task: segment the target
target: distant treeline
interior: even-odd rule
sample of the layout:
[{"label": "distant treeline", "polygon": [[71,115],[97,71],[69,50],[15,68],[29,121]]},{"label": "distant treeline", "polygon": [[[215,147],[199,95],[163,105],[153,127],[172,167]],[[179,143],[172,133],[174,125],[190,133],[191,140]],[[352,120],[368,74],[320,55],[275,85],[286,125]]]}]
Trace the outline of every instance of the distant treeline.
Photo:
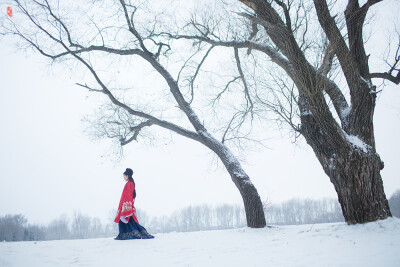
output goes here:
[{"label": "distant treeline", "polygon": [[181,232],[198,231],[204,230],[227,229],[246,226],[246,220],[244,210],[242,206],[225,204],[225,205],[216,206],[206,205],[190,206],[174,212],[169,216],[157,216],[153,217],[147,216],[147,214],[143,212],[138,215],[140,221],[145,226],[148,231],[155,233]]},{"label": "distant treeline", "polygon": [[268,205],[265,209],[265,214],[267,223],[272,224],[286,225],[299,224],[329,223],[334,222],[340,222],[344,221],[340,205],[337,200],[329,198],[325,198],[321,200],[303,199],[294,199],[275,205]]},{"label": "distant treeline", "polygon": [[[244,208],[238,205],[223,205],[215,207],[208,205],[201,205],[199,206],[191,206],[175,212],[170,216],[154,217],[144,216],[146,226],[148,230],[155,233],[176,232],[183,232],[204,230],[227,229],[242,227],[247,226]],[[293,199],[280,204],[271,204],[264,202],[265,213],[267,224],[303,224],[314,223],[337,222],[344,221],[339,204],[336,200],[332,199],[315,200],[301,199]],[[143,221],[143,216],[140,220]]]},{"label": "distant treeline", "polygon": [[[0,241],[26,241],[72,239],[110,237],[118,235],[118,224],[113,222],[114,211],[110,211],[110,222],[104,225],[99,218],[92,218],[79,212],[75,212],[70,220],[69,216],[63,215],[52,221],[46,226],[28,224],[27,220],[22,214],[14,215],[6,215],[0,218]],[[246,220],[243,207],[238,205],[227,205],[216,206],[206,205],[191,206],[184,208],[173,213],[169,216],[150,216],[142,211],[138,210],[138,215],[139,221],[151,233],[181,232],[237,228],[246,226]],[[277,224],[310,224],[319,223],[340,222],[344,221],[339,204],[335,199],[312,200],[308,199],[294,199],[278,204],[272,204],[268,202],[264,202],[266,220],[268,225]],[[400,217],[400,189],[390,197],[389,202],[393,216]]]},{"label": "distant treeline", "polygon": [[110,237],[114,235],[116,231],[118,232],[117,224],[114,223],[105,225],[102,224],[99,218],[92,218],[79,212],[75,212],[71,221],[67,215],[61,215],[59,218],[52,221],[46,226],[28,224],[26,219],[22,214],[12,215],[5,215],[4,217],[0,217],[0,241],[27,241],[50,240],[75,239],[87,238]]}]

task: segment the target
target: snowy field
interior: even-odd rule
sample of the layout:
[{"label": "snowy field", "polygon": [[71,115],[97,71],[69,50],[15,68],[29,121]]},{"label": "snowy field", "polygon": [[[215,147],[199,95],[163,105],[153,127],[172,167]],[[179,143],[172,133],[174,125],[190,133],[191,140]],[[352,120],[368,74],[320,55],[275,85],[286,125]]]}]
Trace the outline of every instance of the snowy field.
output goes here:
[{"label": "snowy field", "polygon": [[58,266],[155,266],[159,267],[170,266],[239,266],[243,267],[258,266],[357,266],[400,266],[400,219],[391,218],[386,220],[362,225],[347,225],[343,223],[292,226],[275,226],[270,228],[258,229],[243,228],[239,229],[183,233],[157,234],[155,240],[136,240],[116,241],[111,238],[29,242],[0,242],[0,266],[27,266],[31,267]]}]

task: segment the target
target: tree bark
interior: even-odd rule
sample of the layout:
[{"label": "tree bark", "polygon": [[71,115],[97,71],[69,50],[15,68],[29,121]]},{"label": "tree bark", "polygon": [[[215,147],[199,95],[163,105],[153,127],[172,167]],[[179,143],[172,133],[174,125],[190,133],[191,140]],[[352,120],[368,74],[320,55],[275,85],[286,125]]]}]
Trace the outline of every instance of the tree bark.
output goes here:
[{"label": "tree bark", "polygon": [[[264,210],[261,199],[255,187],[247,175],[243,172],[239,164],[235,162],[229,162],[227,168],[232,180],[238,189],[240,193],[244,203],[247,225],[248,227],[255,228],[262,228],[266,226],[266,222],[265,217]],[[230,167],[234,165],[236,167]],[[237,171],[239,168],[239,172]]]},{"label": "tree bark", "polygon": [[266,226],[266,223],[263,205],[257,190],[237,159],[224,144],[223,144],[206,132],[199,132],[203,140],[202,143],[215,152],[222,162],[230,175],[232,180],[239,191],[243,200],[246,216],[247,226],[253,228],[262,228]]},{"label": "tree bark", "polygon": [[[332,160],[332,166],[326,172],[334,186],[337,193],[339,201],[341,205],[344,217],[347,223],[351,224],[369,222],[386,218],[392,216],[390,210],[389,205],[384,190],[382,179],[380,173],[381,161],[378,155],[370,155],[357,151],[352,151],[354,152],[346,155],[339,155],[336,159]],[[334,161],[337,161],[337,167],[333,169]]]},{"label": "tree bark", "polygon": [[324,171],[329,177],[337,193],[342,212],[346,222],[350,224],[370,222],[392,216],[384,190],[382,178],[379,171],[383,168],[383,163],[377,153],[370,146],[366,152],[359,148],[353,146],[337,148],[329,145],[324,134],[319,128],[312,116],[306,115],[301,117],[302,121],[302,133],[308,143],[312,148]]}]

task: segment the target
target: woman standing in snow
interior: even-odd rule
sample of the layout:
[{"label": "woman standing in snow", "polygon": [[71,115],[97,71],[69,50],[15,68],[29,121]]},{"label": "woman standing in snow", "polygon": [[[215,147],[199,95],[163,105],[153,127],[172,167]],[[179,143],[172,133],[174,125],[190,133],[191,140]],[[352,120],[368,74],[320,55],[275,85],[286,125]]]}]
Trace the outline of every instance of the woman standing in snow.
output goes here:
[{"label": "woman standing in snow", "polygon": [[114,221],[119,224],[119,235],[114,239],[118,240],[133,239],[149,239],[155,237],[148,233],[144,227],[139,224],[136,213],[136,210],[134,206],[134,202],[136,197],[135,183],[132,177],[133,173],[133,169],[127,168],[123,175],[125,181],[127,181],[124,187],[122,195],[120,201],[118,209],[117,215]]}]

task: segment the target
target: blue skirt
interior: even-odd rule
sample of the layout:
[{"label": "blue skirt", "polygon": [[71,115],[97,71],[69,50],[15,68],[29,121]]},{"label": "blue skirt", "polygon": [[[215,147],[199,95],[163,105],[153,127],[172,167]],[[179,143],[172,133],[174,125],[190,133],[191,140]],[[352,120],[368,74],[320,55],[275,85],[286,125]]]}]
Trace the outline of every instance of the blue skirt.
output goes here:
[{"label": "blue skirt", "polygon": [[119,223],[119,233],[115,240],[140,239],[150,239],[154,238],[154,236],[150,235],[144,227],[134,221],[132,216],[130,216],[128,223],[125,223],[120,220]]}]

